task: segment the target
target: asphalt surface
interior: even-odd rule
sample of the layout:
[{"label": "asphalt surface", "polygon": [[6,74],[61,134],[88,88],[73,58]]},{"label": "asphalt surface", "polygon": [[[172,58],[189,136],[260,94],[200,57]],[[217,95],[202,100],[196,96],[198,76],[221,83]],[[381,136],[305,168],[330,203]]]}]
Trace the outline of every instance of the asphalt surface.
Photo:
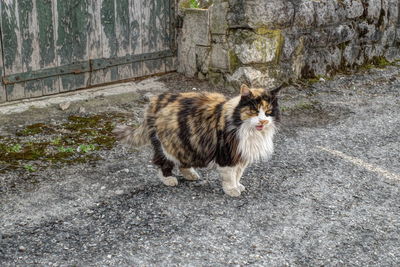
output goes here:
[{"label": "asphalt surface", "polygon": [[[400,266],[400,260],[400,79],[400,68],[390,67],[383,70],[373,70],[348,76],[341,76],[307,86],[290,87],[283,92],[280,103],[283,108],[282,126],[275,139],[275,153],[270,161],[254,164],[244,173],[243,182],[247,190],[238,199],[224,195],[216,171],[211,169],[200,169],[201,180],[194,182],[180,180],[180,184],[173,188],[164,186],[157,178],[157,171],[150,162],[151,152],[148,147],[135,151],[129,151],[119,146],[107,151],[99,151],[104,159],[94,164],[73,165],[58,169],[47,169],[35,174],[39,182],[28,186],[24,175],[13,173],[2,174],[0,202],[0,266],[46,265],[51,266],[300,266]],[[181,83],[183,77],[163,78],[167,89],[192,89],[192,85],[204,90],[208,85],[192,80]],[[116,98],[106,105],[140,115],[143,103],[120,104],[124,101]],[[45,110],[37,113],[36,121],[45,120],[48,113],[62,118],[63,112]],[[105,109],[104,99],[92,106],[94,111]],[[19,186],[9,187],[10,180],[18,181]],[[31,121],[35,121],[35,115],[29,114]]]}]

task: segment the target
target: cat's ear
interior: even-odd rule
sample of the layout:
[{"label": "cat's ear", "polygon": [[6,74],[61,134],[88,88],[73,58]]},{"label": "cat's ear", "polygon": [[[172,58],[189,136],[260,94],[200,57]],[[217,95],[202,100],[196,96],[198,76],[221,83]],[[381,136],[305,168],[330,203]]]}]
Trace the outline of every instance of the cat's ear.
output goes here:
[{"label": "cat's ear", "polygon": [[284,83],[279,86],[271,90],[270,91],[270,95],[274,98],[276,98],[281,89],[284,87],[285,83]]},{"label": "cat's ear", "polygon": [[247,97],[251,95],[251,93],[250,89],[246,84],[242,84],[240,88],[240,92],[242,97]]}]

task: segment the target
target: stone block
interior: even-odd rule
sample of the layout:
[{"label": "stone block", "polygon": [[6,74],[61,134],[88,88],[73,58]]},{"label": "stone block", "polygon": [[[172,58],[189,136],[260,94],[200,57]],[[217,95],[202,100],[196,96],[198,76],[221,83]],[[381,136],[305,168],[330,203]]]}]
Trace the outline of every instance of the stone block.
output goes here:
[{"label": "stone block", "polygon": [[283,42],[283,38],[281,33],[279,30],[269,31],[265,34],[257,34],[252,31],[246,30],[240,30],[235,32],[235,33],[230,39],[231,46],[239,59],[243,64],[259,64],[277,62],[280,54]]},{"label": "stone block", "polygon": [[373,45],[368,45],[364,46],[364,58],[368,61],[370,61],[374,59],[375,58],[384,56],[384,54],[385,50],[383,45],[379,44],[375,44]]},{"label": "stone block", "polygon": [[197,72],[197,68],[196,55],[195,46],[187,46],[179,45],[178,48],[178,72],[184,74],[188,77],[194,77],[194,76]]},{"label": "stone block", "polygon": [[210,45],[209,22],[209,14],[207,10],[193,9],[186,9],[184,12],[185,14],[182,28],[180,33],[178,36],[178,72],[183,73],[189,77],[194,77],[198,70],[197,66],[196,47],[197,45],[208,46]]},{"label": "stone block", "polygon": [[301,35],[301,33],[296,33],[292,32],[290,33],[285,33],[284,36],[285,39],[284,42],[281,55],[281,62],[285,62],[292,61],[300,56],[304,55],[304,54],[307,49],[311,49],[311,45],[308,41],[308,36],[306,35]]},{"label": "stone block", "polygon": [[284,34],[284,43],[283,45],[281,59],[286,61],[292,58],[294,55],[296,48],[299,44],[301,38],[301,40],[305,39],[300,34],[290,33],[286,33],[288,34]]},{"label": "stone block", "polygon": [[357,27],[358,37],[360,42],[363,43],[371,43],[379,41],[380,35],[376,28],[377,27],[373,24],[369,24],[366,22],[362,22],[357,25]]},{"label": "stone block", "polygon": [[208,74],[209,81],[213,84],[219,86],[224,86],[225,84],[225,79],[223,73],[217,71],[211,70],[210,70]]},{"label": "stone block", "polygon": [[226,34],[228,28],[227,19],[228,3],[226,2],[222,2],[220,3],[215,3],[209,8],[210,14],[210,28],[211,34]]},{"label": "stone block", "polygon": [[330,45],[335,45],[350,41],[354,39],[356,35],[356,33],[354,29],[352,24],[343,24],[335,27],[329,32],[329,36],[328,41]]},{"label": "stone block", "polygon": [[360,46],[354,43],[351,43],[345,47],[343,51],[343,61],[346,67],[351,67],[357,64],[357,58],[358,60],[360,56],[364,56],[362,54],[362,50]]},{"label": "stone block", "polygon": [[396,31],[396,35],[395,39],[396,43],[398,43],[399,45],[400,41],[400,28],[397,28]]},{"label": "stone block", "polygon": [[385,46],[393,46],[396,38],[396,29],[395,25],[390,25],[386,30],[382,32],[382,36],[380,42],[382,44]]},{"label": "stone block", "polygon": [[362,0],[364,4],[367,8],[366,17],[368,22],[371,23],[376,23],[378,22],[381,10],[381,0]]},{"label": "stone block", "polygon": [[311,27],[315,22],[315,10],[313,2],[308,0],[301,0],[294,18],[294,26],[297,27],[304,28]]},{"label": "stone block", "polygon": [[382,8],[384,12],[386,21],[390,25],[388,26],[394,25],[398,23],[399,15],[399,8],[400,2],[397,0],[382,0]]},{"label": "stone block", "polygon": [[343,3],[345,7],[346,14],[346,18],[351,19],[357,18],[362,16],[364,12],[364,8],[362,3],[361,0],[344,0]]},{"label": "stone block", "polygon": [[210,64],[211,68],[227,71],[229,70],[229,64],[228,51],[223,48],[221,44],[214,44],[211,49],[211,55]]},{"label": "stone block", "polygon": [[384,55],[387,60],[391,62],[398,61],[400,60],[400,48],[398,47],[389,47],[386,51]]},{"label": "stone block", "polygon": [[319,27],[334,24],[344,20],[346,15],[346,11],[342,5],[339,5],[338,0],[322,0],[318,1],[312,1],[312,2],[314,6],[316,17],[316,25]]},{"label": "stone block", "polygon": [[227,75],[227,81],[231,87],[239,88],[241,84],[245,83],[246,84],[252,87],[259,87],[270,88],[276,86],[278,83],[278,79],[271,77],[271,75],[266,72],[262,72],[252,67],[240,67],[231,75]]},{"label": "stone block", "polygon": [[342,57],[341,50],[337,47],[329,47],[327,48],[313,49],[308,52],[304,58],[305,62],[302,71],[302,76],[306,78],[317,76],[329,76],[335,70],[339,69],[341,63]]},{"label": "stone block", "polygon": [[198,45],[209,46],[211,37],[210,34],[210,26],[209,11],[201,9],[187,9],[183,12],[185,12],[183,25],[182,30],[182,34],[190,38],[194,45]]},{"label": "stone block", "polygon": [[208,73],[208,72],[210,65],[210,52],[211,48],[210,47],[200,46],[196,46],[195,50],[196,52],[196,70],[204,74]]},{"label": "stone block", "polygon": [[279,29],[291,26],[294,15],[294,6],[290,1],[284,0],[229,0],[229,8],[227,16],[229,28],[244,28],[249,27],[255,29],[262,26],[272,29]]},{"label": "stone block", "polygon": [[357,36],[356,31],[351,23],[346,24],[341,24],[336,26],[332,26],[320,28],[316,28],[309,31],[303,35],[305,38],[307,46],[316,47],[324,47],[337,45],[346,42],[353,40]]},{"label": "stone block", "polygon": [[211,41],[212,43],[216,43],[221,44],[225,46],[227,45],[227,35],[223,34],[212,34],[211,37]]}]

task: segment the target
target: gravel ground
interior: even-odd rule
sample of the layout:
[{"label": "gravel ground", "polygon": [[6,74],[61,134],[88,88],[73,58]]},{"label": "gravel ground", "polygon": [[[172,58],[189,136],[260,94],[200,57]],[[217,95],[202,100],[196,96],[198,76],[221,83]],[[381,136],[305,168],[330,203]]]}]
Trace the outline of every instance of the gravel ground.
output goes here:
[{"label": "gravel ground", "polygon": [[[216,171],[211,169],[200,170],[201,180],[194,182],[181,181],[176,188],[165,187],[156,176],[157,171],[150,162],[151,152],[148,147],[133,152],[116,145],[110,150],[101,150],[94,152],[103,159],[95,162],[43,169],[33,173],[12,171],[0,174],[0,266],[50,265],[59,266],[243,266],[247,265],[262,266],[400,266],[400,155],[399,150],[400,136],[400,68],[389,67],[346,76],[338,76],[334,79],[305,86],[290,87],[283,91],[280,103],[283,110],[283,121],[275,142],[277,151],[269,162],[253,164],[244,174],[243,183],[248,190],[237,199],[223,194]],[[87,114],[114,111],[133,114],[131,122],[137,121],[141,114],[144,102],[140,95],[131,94],[101,98],[75,103],[66,112],[53,107],[4,116],[0,120],[0,133],[11,134],[24,125],[39,122],[63,121],[84,105]],[[204,82],[188,79],[177,74],[170,74],[159,79],[168,90],[219,90]]]}]

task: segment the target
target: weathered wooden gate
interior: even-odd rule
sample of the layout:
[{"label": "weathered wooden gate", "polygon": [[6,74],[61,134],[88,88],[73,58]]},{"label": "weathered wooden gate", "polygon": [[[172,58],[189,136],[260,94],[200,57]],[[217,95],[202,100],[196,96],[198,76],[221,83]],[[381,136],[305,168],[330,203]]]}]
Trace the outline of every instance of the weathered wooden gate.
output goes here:
[{"label": "weathered wooden gate", "polygon": [[11,0],[0,0],[0,10],[1,18],[0,75],[2,79],[0,86],[0,102],[59,93],[104,83],[169,71],[176,69],[175,46],[175,0]]}]

